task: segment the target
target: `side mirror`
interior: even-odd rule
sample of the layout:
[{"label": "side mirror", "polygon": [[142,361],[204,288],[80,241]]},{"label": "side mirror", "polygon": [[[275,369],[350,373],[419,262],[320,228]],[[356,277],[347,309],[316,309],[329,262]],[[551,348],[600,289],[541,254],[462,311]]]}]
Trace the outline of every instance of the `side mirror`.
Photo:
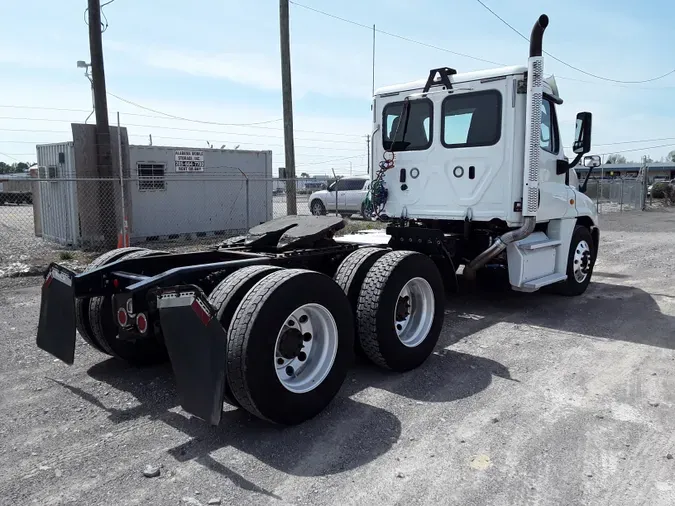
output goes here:
[{"label": "side mirror", "polygon": [[588,112],[581,112],[577,114],[576,122],[575,139],[573,145],[573,152],[576,154],[583,154],[588,153],[591,149],[591,138],[592,118],[592,114]]},{"label": "side mirror", "polygon": [[583,161],[583,165],[588,168],[591,169],[598,167],[601,165],[601,157],[598,155],[593,155],[589,156],[585,156]]},{"label": "side mirror", "polygon": [[582,193],[586,193],[589,179],[591,173],[593,169],[601,165],[601,159],[599,155],[593,155],[589,156],[585,156],[583,162],[584,167],[588,167],[588,171],[586,177],[582,185],[580,185],[579,190]]}]

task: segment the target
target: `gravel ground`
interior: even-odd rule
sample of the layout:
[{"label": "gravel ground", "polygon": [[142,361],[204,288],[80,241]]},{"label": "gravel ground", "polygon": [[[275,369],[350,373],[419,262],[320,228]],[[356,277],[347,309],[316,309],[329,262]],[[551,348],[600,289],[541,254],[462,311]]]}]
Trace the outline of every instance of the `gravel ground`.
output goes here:
[{"label": "gravel ground", "polygon": [[[338,398],[317,418],[295,428],[274,428],[237,410],[227,409],[220,427],[213,428],[178,409],[172,375],[167,367],[134,370],[99,354],[78,341],[75,366],[67,367],[34,346],[40,288],[23,279],[24,286],[0,285],[0,495],[2,504],[59,504],[136,505],[205,504],[218,498],[224,504],[326,504],[675,505],[675,351],[674,212],[626,213],[602,217],[602,245],[594,282],[584,296],[571,299],[513,292],[465,293],[448,301],[445,324],[437,350],[421,368],[406,374],[390,374],[360,362],[350,374]],[[151,479],[142,475],[146,466],[159,466],[160,475]]]}]

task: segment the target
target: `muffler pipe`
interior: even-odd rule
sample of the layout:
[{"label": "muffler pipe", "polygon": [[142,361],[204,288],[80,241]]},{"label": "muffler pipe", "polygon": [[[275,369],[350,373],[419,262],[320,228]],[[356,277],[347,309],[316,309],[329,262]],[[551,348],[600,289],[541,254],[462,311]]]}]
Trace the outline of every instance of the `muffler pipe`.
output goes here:
[{"label": "muffler pipe", "polygon": [[545,29],[546,29],[549,23],[549,19],[547,15],[543,14],[545,15],[541,15],[533,27],[531,32],[530,43],[530,50],[529,57],[538,57],[542,56],[543,37]]},{"label": "muffler pipe", "polygon": [[526,217],[523,224],[520,228],[507,232],[495,240],[495,242],[471,261],[464,269],[463,274],[466,279],[474,279],[476,271],[484,266],[491,260],[503,252],[510,243],[523,239],[531,234],[534,230],[536,222],[536,217]]},{"label": "muffler pipe", "polygon": [[534,230],[536,223],[536,215],[538,203],[539,158],[538,154],[541,128],[540,114],[542,99],[543,62],[542,58],[543,34],[549,22],[547,15],[541,15],[532,29],[530,40],[530,49],[528,65],[528,84],[526,121],[525,164],[523,194],[523,223],[520,228],[507,232],[495,240],[493,244],[472,260],[464,269],[464,276],[469,279],[474,279],[476,271],[484,266],[491,260],[503,252],[510,243],[521,240],[530,235]]}]

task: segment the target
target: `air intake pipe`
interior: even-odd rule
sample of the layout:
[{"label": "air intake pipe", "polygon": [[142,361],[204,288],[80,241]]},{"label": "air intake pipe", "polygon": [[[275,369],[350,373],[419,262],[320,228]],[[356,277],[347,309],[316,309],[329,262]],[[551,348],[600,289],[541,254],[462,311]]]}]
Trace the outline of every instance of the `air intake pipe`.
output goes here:
[{"label": "air intake pipe", "polygon": [[541,113],[543,90],[543,67],[542,46],[544,32],[549,22],[547,15],[541,15],[532,29],[530,40],[530,50],[528,62],[528,76],[526,122],[523,193],[523,223],[520,228],[510,231],[497,238],[493,244],[470,262],[464,269],[464,277],[473,278],[477,270],[483,267],[492,259],[504,251],[510,243],[523,239],[528,236],[534,231],[538,206],[539,193],[538,186],[540,162]]}]

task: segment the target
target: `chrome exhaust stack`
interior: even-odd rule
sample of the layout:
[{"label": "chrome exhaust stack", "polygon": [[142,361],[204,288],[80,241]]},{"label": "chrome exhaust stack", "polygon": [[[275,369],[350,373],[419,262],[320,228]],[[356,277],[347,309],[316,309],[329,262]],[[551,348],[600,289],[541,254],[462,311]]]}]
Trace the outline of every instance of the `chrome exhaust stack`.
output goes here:
[{"label": "chrome exhaust stack", "polygon": [[522,215],[524,219],[521,227],[515,230],[510,231],[497,238],[493,244],[470,262],[464,269],[464,276],[471,279],[475,277],[475,272],[505,250],[509,243],[523,239],[528,236],[534,231],[538,207],[539,193],[538,187],[540,166],[541,111],[543,95],[543,65],[542,48],[544,32],[549,22],[547,15],[541,15],[532,29],[530,40],[530,50],[528,62],[526,123],[525,141]]}]

